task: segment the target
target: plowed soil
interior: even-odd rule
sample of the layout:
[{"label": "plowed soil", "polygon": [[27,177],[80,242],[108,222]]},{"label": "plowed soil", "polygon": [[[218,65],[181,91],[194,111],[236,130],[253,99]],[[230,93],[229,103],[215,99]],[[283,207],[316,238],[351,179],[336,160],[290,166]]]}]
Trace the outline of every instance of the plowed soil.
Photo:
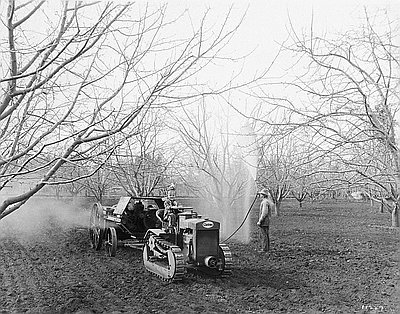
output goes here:
[{"label": "plowed soil", "polygon": [[[269,254],[257,253],[259,247],[257,229],[253,229],[253,240],[248,244],[229,242],[234,258],[234,273],[227,279],[211,278],[201,274],[189,273],[181,283],[166,283],[146,272],[142,265],[141,252],[126,248],[119,248],[115,258],[110,258],[102,251],[95,251],[90,248],[87,225],[88,219],[86,210],[48,202],[39,206],[36,202],[0,222],[0,313],[228,313],[400,313],[399,265],[400,259],[399,247],[400,231],[390,227],[390,217],[388,213],[380,213],[378,208],[365,203],[331,201],[324,203],[308,203],[301,209],[294,203],[288,202],[284,204],[281,216],[273,218],[271,230],[272,250]],[[257,213],[256,208],[251,221],[254,227]]]}]

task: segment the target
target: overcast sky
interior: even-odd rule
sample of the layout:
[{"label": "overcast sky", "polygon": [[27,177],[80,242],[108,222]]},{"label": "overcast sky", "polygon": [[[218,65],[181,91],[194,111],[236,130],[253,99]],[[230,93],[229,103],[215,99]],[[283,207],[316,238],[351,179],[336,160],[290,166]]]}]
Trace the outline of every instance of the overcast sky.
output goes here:
[{"label": "overcast sky", "polygon": [[[242,63],[238,63],[237,67],[243,67],[243,77],[249,76],[256,71],[269,65],[278,51],[280,44],[287,38],[290,21],[297,32],[309,31],[312,20],[314,34],[322,36],[324,34],[331,36],[353,29],[360,25],[365,17],[365,9],[372,19],[375,13],[381,13],[386,10],[390,19],[398,19],[400,15],[400,1],[396,0],[387,1],[369,0],[337,0],[333,1],[321,0],[281,0],[221,1],[199,1],[189,0],[185,1],[168,1],[168,11],[177,14],[186,8],[195,21],[200,18],[208,7],[211,20],[221,21],[232,6],[232,23],[237,22],[246,11],[245,19],[231,42],[227,52],[237,56],[244,55],[252,51],[251,55]],[[229,71],[221,71],[217,69],[211,74],[210,79],[226,75],[231,75]],[[178,26],[176,30],[179,34],[181,30]],[[283,67],[286,62],[282,62]]]},{"label": "overcast sky", "polygon": [[393,18],[400,18],[400,1],[396,0],[387,1],[377,0],[346,0],[314,0],[282,0],[220,1],[168,1],[168,9],[177,12],[187,7],[191,15],[198,16],[209,7],[212,16],[221,19],[232,5],[232,18],[238,18],[247,10],[244,21],[235,37],[231,47],[239,52],[255,50],[250,60],[255,69],[260,62],[267,62],[272,59],[278,48],[277,42],[283,42],[287,36],[287,29],[289,25],[289,17],[296,30],[309,29],[313,17],[314,31],[319,34],[324,33],[341,33],[360,24],[366,7],[369,14],[373,14],[380,10],[387,10],[389,15]]},{"label": "overcast sky", "polygon": [[[387,1],[377,0],[334,0],[314,0],[262,0],[240,1],[172,1],[168,2],[168,9],[177,12],[186,7],[191,15],[198,18],[208,7],[212,17],[221,20],[232,5],[232,17],[238,19],[247,11],[244,21],[232,41],[228,51],[234,55],[241,55],[253,51],[244,64],[243,76],[250,75],[261,68],[265,68],[271,63],[279,48],[279,43],[284,42],[288,35],[288,29],[291,23],[297,32],[309,32],[312,20],[314,35],[321,36],[325,34],[332,37],[336,34],[342,34],[347,31],[359,27],[365,20],[365,10],[372,19],[376,13],[380,15],[386,11],[390,19],[400,19],[400,1],[396,0]],[[249,99],[244,96],[234,101],[244,107]],[[222,75],[228,75],[228,71],[215,71],[212,76],[218,77]],[[285,61],[279,64],[285,65]]]}]

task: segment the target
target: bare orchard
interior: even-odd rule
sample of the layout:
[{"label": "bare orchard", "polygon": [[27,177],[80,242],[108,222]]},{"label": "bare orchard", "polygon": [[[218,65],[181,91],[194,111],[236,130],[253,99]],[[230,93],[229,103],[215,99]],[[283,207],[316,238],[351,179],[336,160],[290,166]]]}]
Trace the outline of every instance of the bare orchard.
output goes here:
[{"label": "bare orchard", "polygon": [[[293,203],[286,201],[282,208],[282,216],[272,219],[272,250],[269,255],[258,253],[257,231],[253,230],[252,242],[248,245],[229,243],[234,255],[234,273],[229,279],[212,278],[196,273],[187,273],[183,282],[169,284],[161,281],[144,270],[141,251],[119,248],[115,258],[107,257],[104,252],[92,250],[89,243],[87,211],[58,203],[35,204],[31,202],[31,207],[0,221],[0,313],[211,313],[227,312],[250,313],[320,313],[324,312],[345,313],[375,313],[379,312],[400,313],[399,267],[400,255],[398,249],[400,230],[390,227],[390,215],[380,213],[378,207],[371,207],[367,202],[350,202],[305,203],[301,210]],[[254,227],[257,213],[255,208],[251,222]]]}]

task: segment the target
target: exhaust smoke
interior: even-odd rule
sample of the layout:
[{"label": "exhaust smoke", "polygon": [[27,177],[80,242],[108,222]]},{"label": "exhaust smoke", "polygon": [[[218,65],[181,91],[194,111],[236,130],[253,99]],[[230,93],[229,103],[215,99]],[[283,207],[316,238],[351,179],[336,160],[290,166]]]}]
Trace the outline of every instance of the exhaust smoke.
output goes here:
[{"label": "exhaust smoke", "polygon": [[47,231],[56,228],[62,231],[72,228],[87,228],[89,223],[90,212],[84,209],[78,204],[64,202],[60,200],[49,198],[33,197],[25,204],[21,208],[0,220],[0,237],[12,235],[22,241],[34,241],[38,235],[42,235]]}]

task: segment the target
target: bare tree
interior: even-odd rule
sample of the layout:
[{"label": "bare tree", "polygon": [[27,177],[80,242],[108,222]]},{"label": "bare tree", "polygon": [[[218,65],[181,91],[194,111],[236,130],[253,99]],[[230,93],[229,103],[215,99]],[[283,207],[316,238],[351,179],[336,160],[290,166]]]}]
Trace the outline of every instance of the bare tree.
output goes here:
[{"label": "bare tree", "polygon": [[262,136],[260,142],[260,159],[257,180],[258,185],[268,189],[272,197],[274,203],[275,213],[279,217],[282,202],[286,196],[290,193],[293,177],[294,161],[293,156],[294,152],[290,137],[285,137],[277,141],[274,137],[266,136],[268,137]]},{"label": "bare tree", "polygon": [[305,184],[301,184],[292,188],[291,191],[292,196],[298,201],[300,209],[301,208],[303,207],[303,204],[307,197],[310,193],[309,191],[309,187]]},{"label": "bare tree", "polygon": [[269,109],[270,116],[264,115],[261,120],[269,125],[279,126],[289,132],[299,128],[307,127],[310,133],[309,140],[320,142],[320,151],[326,152],[320,156],[344,165],[334,169],[324,169],[321,173],[336,173],[338,180],[341,174],[352,173],[346,179],[359,180],[360,176],[384,190],[395,200],[395,205],[392,209],[392,226],[399,226],[400,183],[399,104],[399,46],[392,43],[399,34],[398,21],[391,21],[386,15],[376,14],[372,20],[366,12],[364,22],[359,29],[349,30],[342,34],[331,37],[327,33],[319,37],[312,24],[309,33],[298,33],[292,24],[290,39],[283,48],[290,58],[294,57],[294,63],[289,65],[285,81],[277,81],[275,86],[285,87],[285,97],[272,96],[273,85],[268,82],[252,92],[258,99],[263,101],[261,107]]},{"label": "bare tree", "polygon": [[[75,202],[80,194],[85,193],[85,195],[93,196],[97,201],[102,202],[104,197],[111,188],[116,185],[117,180],[112,171],[113,154],[115,147],[111,138],[108,140],[104,140],[91,150],[91,157],[79,160],[79,162],[71,161],[62,165],[51,179],[49,184],[46,186],[54,188],[61,187],[73,197],[73,201]],[[104,156],[104,152],[109,151],[110,146],[112,148],[110,153]],[[52,184],[51,182],[65,182],[65,184]]]},{"label": "bare tree", "polygon": [[166,179],[171,163],[175,157],[175,153],[171,142],[165,129],[165,123],[159,114],[151,113],[145,116],[137,130],[137,134],[124,143],[114,154],[115,162],[113,167],[113,171],[120,184],[128,194],[138,196],[148,196],[153,195],[156,189],[167,185]]},{"label": "bare tree", "polygon": [[207,104],[203,101],[197,105],[195,111],[189,111],[189,109],[183,109],[183,117],[181,116],[176,119],[177,123],[176,131],[180,134],[181,143],[181,152],[186,152],[179,155],[181,163],[177,168],[184,171],[180,172],[182,182],[196,195],[203,200],[207,207],[212,209],[211,213],[222,219],[223,231],[225,235],[230,231],[231,223],[236,216],[235,207],[241,206],[241,200],[243,197],[248,177],[245,166],[241,159],[240,155],[231,141],[231,136],[228,131],[227,124],[222,123],[222,129],[214,126],[207,109]]},{"label": "bare tree", "polygon": [[[312,33],[308,36],[299,37],[296,33],[292,33],[295,43],[289,50],[300,56],[300,63],[307,62],[309,66],[306,72],[292,84],[308,95],[311,102],[315,104],[308,111],[301,114],[301,119],[327,140],[332,147],[353,156],[351,159],[340,157],[345,164],[364,177],[386,189],[395,202],[392,212],[392,225],[398,227],[399,223],[398,211],[400,199],[400,151],[398,123],[399,99],[398,89],[399,85],[399,47],[392,42],[396,35],[397,25],[387,20],[378,27],[378,21],[372,21],[366,13],[365,23],[359,31],[349,31],[337,38],[317,37]],[[354,158],[354,152],[359,152],[358,158]]]},{"label": "bare tree", "polygon": [[[67,163],[69,164],[64,164],[64,166],[60,168],[60,169],[54,177],[54,180],[58,181],[59,180],[70,180],[76,178],[81,176],[83,171],[82,172],[81,167],[75,166],[73,164]],[[65,185],[56,185],[52,187],[57,188],[62,188],[69,193],[70,197],[71,195],[74,201],[78,196],[79,194],[83,192],[85,189],[84,183],[83,185],[81,181],[74,181],[72,180],[72,182]]]},{"label": "bare tree", "polygon": [[101,203],[104,202],[104,198],[110,190],[116,183],[116,179],[113,175],[113,171],[109,168],[107,163],[107,166],[103,166],[92,175],[84,180],[78,181],[80,184],[90,196],[94,196],[97,201]]},{"label": "bare tree", "polygon": [[[161,6],[155,9],[143,6],[138,11],[131,2],[125,4],[96,2],[92,3],[64,1],[57,3],[41,1],[30,1],[17,4],[15,0],[0,3],[2,26],[0,42],[2,65],[0,69],[0,130],[0,190],[11,185],[28,174],[38,177],[28,191],[7,198],[0,204],[0,219],[16,210],[45,186],[69,183],[89,177],[98,170],[114,150],[124,142],[127,135],[135,134],[135,126],[140,123],[139,114],[153,108],[182,103],[199,95],[195,77],[212,62],[229,41],[240,23],[228,29],[229,13],[219,26],[215,26],[212,33],[206,26],[207,14],[187,38],[173,38],[170,33],[162,33],[177,20],[166,20],[166,6]],[[65,163],[89,163],[97,146],[111,138],[113,144],[105,147],[103,153],[95,152],[96,162],[80,176],[69,180],[54,180],[54,176]],[[204,83],[201,88],[202,92],[216,94],[232,86],[213,87],[210,91]],[[56,16],[47,13],[50,7],[59,4],[61,7]]]}]

